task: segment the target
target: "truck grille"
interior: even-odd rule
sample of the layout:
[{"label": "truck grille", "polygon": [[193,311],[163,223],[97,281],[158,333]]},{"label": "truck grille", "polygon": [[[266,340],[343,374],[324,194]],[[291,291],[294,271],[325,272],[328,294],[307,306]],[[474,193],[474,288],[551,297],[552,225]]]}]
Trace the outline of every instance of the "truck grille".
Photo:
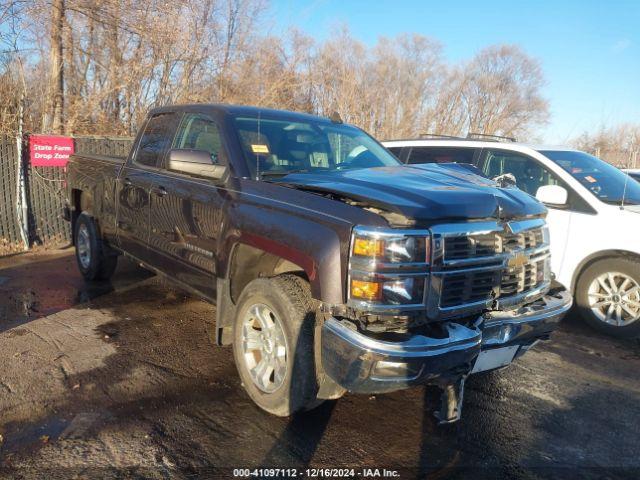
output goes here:
[{"label": "truck grille", "polygon": [[499,284],[500,280],[500,273],[496,271],[478,271],[480,272],[452,273],[445,276],[443,280],[441,297],[440,302],[441,307],[452,307],[456,305],[483,301],[491,299],[494,294],[494,286]]},{"label": "truck grille", "polygon": [[543,235],[542,228],[515,234],[503,232],[496,232],[469,236],[445,238],[444,243],[445,260],[456,260],[496,255],[497,254],[508,252],[513,252],[519,249],[527,249],[536,247],[543,244]]},{"label": "truck grille", "polygon": [[549,248],[544,231],[544,222],[539,219],[519,222],[514,222],[508,226],[495,225],[487,231],[471,232],[447,232],[446,227],[439,235],[438,228],[434,228],[434,256],[432,285],[436,292],[432,292],[438,303],[430,308],[431,317],[437,311],[438,315],[464,313],[482,306],[487,307],[494,301],[507,306],[516,305],[521,298],[530,302],[529,293],[543,292],[549,281]]}]

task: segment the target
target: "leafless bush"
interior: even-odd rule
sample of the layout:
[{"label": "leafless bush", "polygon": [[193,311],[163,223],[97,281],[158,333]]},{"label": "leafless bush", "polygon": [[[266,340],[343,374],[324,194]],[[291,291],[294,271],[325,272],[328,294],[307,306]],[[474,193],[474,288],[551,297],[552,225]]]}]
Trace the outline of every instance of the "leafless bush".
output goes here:
[{"label": "leafless bush", "polygon": [[640,124],[635,124],[626,123],[607,128],[603,127],[595,132],[586,132],[577,138],[572,142],[576,148],[589,152],[617,166],[625,167],[640,168]]}]

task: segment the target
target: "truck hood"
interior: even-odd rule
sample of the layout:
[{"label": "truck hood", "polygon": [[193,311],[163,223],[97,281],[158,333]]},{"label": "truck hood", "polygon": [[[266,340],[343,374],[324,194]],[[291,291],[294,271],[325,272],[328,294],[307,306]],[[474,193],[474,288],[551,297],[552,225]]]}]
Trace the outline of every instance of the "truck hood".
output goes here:
[{"label": "truck hood", "polygon": [[500,188],[497,183],[472,173],[460,165],[421,164],[417,165],[350,170],[326,173],[305,173],[291,174],[279,179],[278,183],[298,189],[331,196],[340,200],[356,201],[359,206],[374,208],[400,215],[411,223],[428,222],[442,220],[499,218],[504,220],[546,214],[546,208],[532,197],[516,188]]}]

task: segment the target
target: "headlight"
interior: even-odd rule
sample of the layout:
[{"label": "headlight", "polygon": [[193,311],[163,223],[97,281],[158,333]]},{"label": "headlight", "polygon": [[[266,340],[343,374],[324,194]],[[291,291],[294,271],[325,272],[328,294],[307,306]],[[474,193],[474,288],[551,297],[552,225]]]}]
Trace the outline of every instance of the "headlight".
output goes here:
[{"label": "headlight", "polygon": [[354,229],[351,253],[354,258],[365,260],[372,260],[384,263],[428,263],[429,253],[429,237],[423,232],[418,233],[413,231],[409,234],[400,232],[362,229],[362,228]]},{"label": "headlight", "polygon": [[424,300],[430,254],[430,239],[429,232],[425,230],[414,230],[376,229],[361,227],[356,227],[353,232],[350,250],[348,293],[350,302],[370,310],[408,306],[419,307],[424,305]]},{"label": "headlight", "polygon": [[406,278],[367,278],[365,279],[351,278],[350,283],[350,296],[352,299],[387,305],[401,305],[422,304],[424,292],[425,277],[408,277]]}]

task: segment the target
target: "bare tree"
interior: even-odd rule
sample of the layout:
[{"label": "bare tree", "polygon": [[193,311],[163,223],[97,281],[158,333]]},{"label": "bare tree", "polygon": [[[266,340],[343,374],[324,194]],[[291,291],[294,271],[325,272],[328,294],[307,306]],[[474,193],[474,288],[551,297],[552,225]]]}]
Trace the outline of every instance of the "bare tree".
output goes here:
[{"label": "bare tree", "polygon": [[607,128],[603,126],[595,132],[585,132],[580,136],[573,140],[572,144],[578,149],[583,150],[599,157],[617,166],[625,167],[640,168],[640,124],[624,123]]},{"label": "bare tree", "polygon": [[526,133],[534,127],[544,124],[548,117],[548,102],[539,94],[544,82],[541,65],[516,46],[505,45],[489,47],[483,50],[464,67],[459,88],[462,93],[468,117],[468,131],[486,134],[517,135]]},{"label": "bare tree", "polygon": [[51,75],[50,80],[51,114],[51,130],[55,133],[63,133],[64,127],[63,119],[64,107],[64,73],[63,50],[63,34],[65,11],[65,0],[52,0],[51,9],[51,36],[50,59]]}]

